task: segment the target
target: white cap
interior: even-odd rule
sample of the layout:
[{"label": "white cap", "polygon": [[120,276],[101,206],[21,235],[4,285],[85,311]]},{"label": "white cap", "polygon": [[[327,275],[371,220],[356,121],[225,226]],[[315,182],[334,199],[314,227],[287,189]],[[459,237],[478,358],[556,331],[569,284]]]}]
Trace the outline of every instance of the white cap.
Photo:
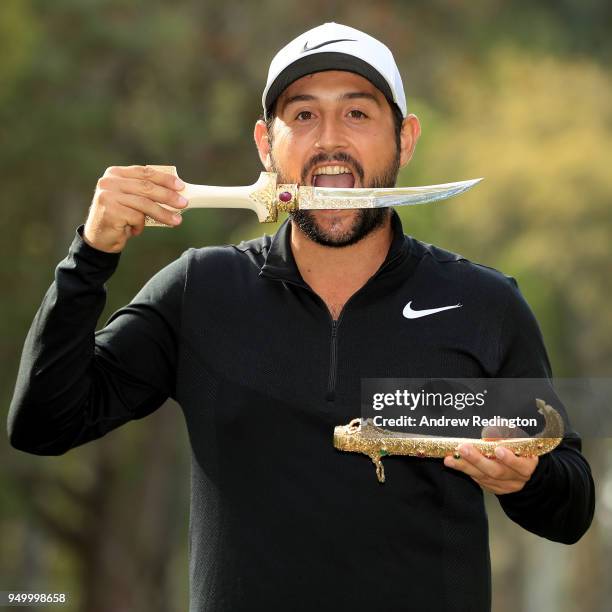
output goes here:
[{"label": "white cap", "polygon": [[270,66],[266,85],[262,97],[264,117],[268,119],[268,112],[278,97],[291,83],[305,75],[326,70],[344,70],[356,73],[371,81],[389,100],[397,105],[405,118],[407,114],[406,99],[400,74],[391,52],[384,44],[372,37],[356,29],[336,23],[330,22],[314,28],[300,35],[280,50],[273,59]]}]

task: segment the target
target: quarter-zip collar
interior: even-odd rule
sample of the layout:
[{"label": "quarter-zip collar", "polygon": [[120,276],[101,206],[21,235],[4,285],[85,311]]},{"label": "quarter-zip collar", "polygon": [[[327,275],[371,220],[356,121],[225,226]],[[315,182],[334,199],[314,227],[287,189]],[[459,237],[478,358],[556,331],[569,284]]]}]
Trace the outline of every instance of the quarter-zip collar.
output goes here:
[{"label": "quarter-zip collar", "polygon": [[[291,247],[291,238],[292,224],[287,218],[272,238],[269,250],[259,275],[272,279],[289,281],[303,286],[307,286],[300,273],[294,258]],[[391,226],[393,237],[386,257],[376,275],[400,265],[411,252],[412,240],[404,234],[401,219],[393,208],[391,214]]]}]

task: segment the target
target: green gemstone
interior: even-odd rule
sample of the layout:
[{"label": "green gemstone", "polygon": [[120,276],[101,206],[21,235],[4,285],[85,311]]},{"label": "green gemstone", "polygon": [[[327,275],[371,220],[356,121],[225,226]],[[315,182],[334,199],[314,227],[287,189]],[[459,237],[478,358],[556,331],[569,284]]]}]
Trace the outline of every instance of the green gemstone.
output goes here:
[{"label": "green gemstone", "polygon": [[385,456],[389,454],[387,450],[383,449],[382,449],[378,452],[380,452],[380,456]]}]

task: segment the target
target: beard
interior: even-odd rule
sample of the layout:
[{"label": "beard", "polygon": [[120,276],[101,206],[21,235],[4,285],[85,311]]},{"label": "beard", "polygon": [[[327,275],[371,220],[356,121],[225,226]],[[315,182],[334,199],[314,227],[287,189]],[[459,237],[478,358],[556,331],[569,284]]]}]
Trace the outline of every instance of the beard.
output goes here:
[{"label": "beard", "polygon": [[[351,226],[343,232],[332,232],[322,227],[317,221],[315,214],[310,210],[299,210],[289,213],[289,218],[306,236],[314,242],[324,246],[338,248],[350,246],[360,241],[377,229],[383,226],[389,214],[389,207],[357,209]],[[305,184],[311,169],[319,163],[336,161],[351,164],[364,187],[375,188],[395,187],[400,165],[400,149],[396,147],[395,155],[391,161],[377,174],[368,180],[368,185],[364,181],[365,174],[361,165],[351,156],[343,152],[333,155],[319,154],[311,158],[302,170],[301,184]],[[271,153],[271,160],[272,170],[278,174],[278,183],[289,183],[294,182],[287,179]]]}]

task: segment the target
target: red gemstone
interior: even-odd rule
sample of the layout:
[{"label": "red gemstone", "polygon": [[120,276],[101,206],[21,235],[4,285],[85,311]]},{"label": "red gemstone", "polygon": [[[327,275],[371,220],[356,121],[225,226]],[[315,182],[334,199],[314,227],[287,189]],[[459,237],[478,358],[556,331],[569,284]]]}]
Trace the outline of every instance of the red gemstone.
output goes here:
[{"label": "red gemstone", "polygon": [[279,200],[283,202],[287,202],[291,201],[292,197],[292,195],[290,192],[284,191],[286,192],[281,192],[278,197],[279,197]]}]

